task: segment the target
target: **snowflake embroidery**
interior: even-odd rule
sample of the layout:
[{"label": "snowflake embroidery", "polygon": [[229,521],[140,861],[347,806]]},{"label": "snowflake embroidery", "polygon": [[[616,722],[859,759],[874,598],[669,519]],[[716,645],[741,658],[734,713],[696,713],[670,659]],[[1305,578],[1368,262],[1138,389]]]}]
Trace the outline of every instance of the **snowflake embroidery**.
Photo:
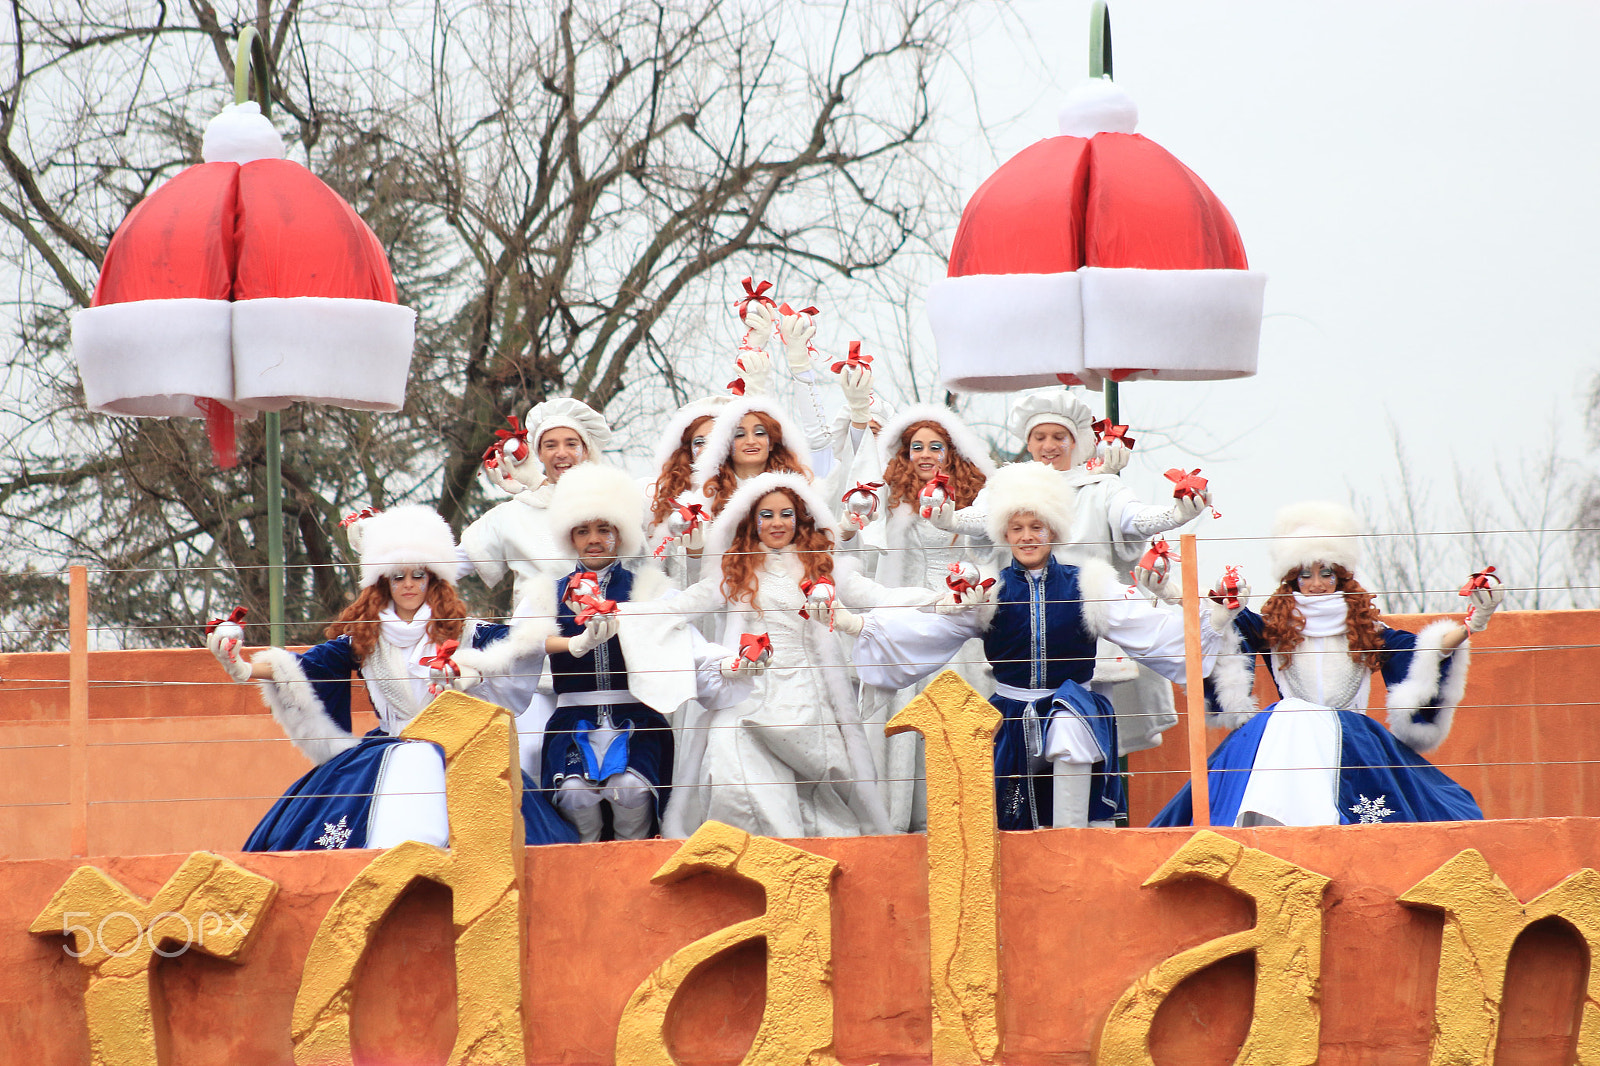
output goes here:
[{"label": "snowflake embroidery", "polygon": [[1370,824],[1381,823],[1386,818],[1397,813],[1386,806],[1386,796],[1381,795],[1371,801],[1364,795],[1359,795],[1359,803],[1348,809],[1358,816],[1359,824]]},{"label": "snowflake embroidery", "polygon": [[318,846],[325,849],[341,849],[346,847],[352,830],[347,824],[347,816],[341,816],[339,823],[324,823],[324,833],[313,842]]}]

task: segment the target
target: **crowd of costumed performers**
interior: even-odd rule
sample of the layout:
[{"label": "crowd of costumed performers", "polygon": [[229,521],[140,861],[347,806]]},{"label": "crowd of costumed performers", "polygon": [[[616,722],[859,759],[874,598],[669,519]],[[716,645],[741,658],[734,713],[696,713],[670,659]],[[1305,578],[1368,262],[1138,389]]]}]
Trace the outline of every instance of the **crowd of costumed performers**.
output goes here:
[{"label": "crowd of costumed performers", "polygon": [[[1003,715],[993,762],[1001,829],[1114,825],[1127,814],[1119,757],[1156,745],[1175,722],[1172,683],[1186,678],[1178,572],[1161,535],[1188,525],[1213,505],[1200,472],[1170,471],[1171,495],[1151,504],[1121,480],[1135,439],[1095,415],[1067,386],[1020,392],[1006,424],[1013,440],[994,448],[945,406],[895,409],[874,394],[872,360],[855,342],[831,365],[817,356],[813,307],[796,310],[749,284],[734,310],[744,331],[728,393],[689,402],[663,422],[650,476],[638,480],[604,457],[613,435],[605,415],[570,397],[546,400],[500,430],[482,465],[488,491],[505,496],[455,538],[439,515],[420,505],[365,511],[346,520],[362,577],[362,592],[311,650],[247,649],[236,618],[213,626],[209,646],[233,680],[256,683],[284,732],[315,765],[271,809],[245,845],[253,851],[386,846],[409,839],[442,845],[449,839],[442,759],[435,745],[401,739],[404,724],[447,688],[500,704],[515,715],[529,844],[688,835],[709,819],[775,838],[875,834],[925,828],[926,802],[920,737],[885,738],[883,725],[938,670],[953,668]],[[1252,612],[1245,580],[1230,566],[1209,593],[1199,632],[1209,718],[1232,732],[1211,757],[1212,823],[1308,825],[1481,818],[1471,795],[1423,757],[1446,739],[1467,680],[1471,636],[1486,626],[1504,595],[1490,568],[1467,582],[1465,622],[1439,621],[1414,634],[1386,626],[1358,579],[1362,529],[1342,505],[1315,501],[1283,508],[1272,532],[1273,592]],[[454,583],[471,572],[492,588],[511,576],[513,613],[505,620],[469,620]],[[351,734],[351,683],[359,675],[379,724],[363,738]],[[1388,728],[1364,713],[1375,672],[1387,685]],[[1254,697],[1256,659],[1264,658],[1280,698],[1263,709]],[[1186,825],[1192,816],[1186,785],[1153,824]],[[845,401],[831,419],[819,393],[831,370]],[[791,380],[791,405],[777,398],[780,368]],[[1028,457],[1001,465],[996,450]]]}]

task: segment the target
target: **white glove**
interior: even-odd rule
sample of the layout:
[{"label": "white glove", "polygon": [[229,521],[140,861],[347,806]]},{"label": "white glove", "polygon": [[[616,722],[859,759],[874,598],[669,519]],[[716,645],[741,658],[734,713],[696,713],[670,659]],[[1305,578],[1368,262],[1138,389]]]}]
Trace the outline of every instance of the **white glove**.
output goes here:
[{"label": "white glove", "polygon": [[830,629],[854,637],[862,631],[863,619],[838,604],[837,600],[831,600],[822,611],[812,613],[813,620],[827,625]]},{"label": "white glove", "polygon": [[1248,584],[1241,577],[1236,594],[1237,606],[1230,608],[1226,603],[1226,598],[1216,591],[1223,585],[1224,581],[1219,581],[1209,594],[1213,601],[1210,610],[1210,623],[1213,631],[1219,633],[1227,632],[1248,601],[1250,590]]},{"label": "white glove", "polygon": [[870,410],[872,395],[873,375],[870,367],[865,365],[857,367],[844,367],[839,375],[841,388],[848,406],[852,423],[867,424],[870,420]]},{"label": "white glove", "polygon": [[1180,603],[1182,599],[1181,590],[1174,586],[1178,583],[1174,580],[1180,573],[1175,567],[1169,567],[1165,575],[1158,575],[1156,571],[1140,566],[1134,566],[1133,574],[1137,587],[1151,595],[1158,602],[1170,605]]},{"label": "white glove", "polygon": [[456,661],[451,668],[430,667],[429,672],[430,681],[428,690],[431,695],[437,695],[447,690],[462,692],[468,692],[483,681],[483,673],[471,666]]},{"label": "white glove", "polygon": [[746,307],[743,322],[750,331],[745,340],[750,347],[759,349],[764,347],[772,335],[775,323],[772,309],[760,300],[751,299]]},{"label": "white glove", "polygon": [[954,590],[948,590],[934,605],[936,613],[944,615],[953,614],[994,603],[996,585],[991,585],[986,589],[981,583],[963,593],[959,593]]},{"label": "white glove", "polygon": [[537,489],[545,480],[544,466],[535,449],[530,448],[527,455],[519,462],[508,455],[502,455],[501,468],[509,478],[527,489]]},{"label": "white glove", "polygon": [[871,524],[871,519],[865,515],[852,511],[846,511],[841,518],[841,527],[847,539],[864,530]]},{"label": "white glove", "polygon": [[689,530],[673,538],[674,545],[692,553],[700,552],[704,549],[705,531],[706,522],[701,521]]},{"label": "white glove", "polygon": [[1178,497],[1169,511],[1172,521],[1172,529],[1190,522],[1211,505],[1211,493],[1208,491],[1189,496]]},{"label": "white glove", "polygon": [[739,354],[740,372],[746,383],[746,395],[770,395],[774,394],[775,374],[770,355],[763,350],[756,348],[741,349]]},{"label": "white glove", "polygon": [[956,530],[956,508],[953,502],[947,498],[942,504],[934,508],[922,507],[920,515],[941,531],[952,532]]},{"label": "white glove", "polygon": [[813,369],[808,348],[810,342],[816,333],[815,323],[805,321],[800,313],[787,316],[781,316],[778,323],[778,329],[785,341],[787,359],[790,371],[796,377]]},{"label": "white glove", "polygon": [[250,681],[251,663],[242,657],[243,639],[242,629],[235,623],[224,622],[208,635],[207,646],[234,682]]},{"label": "white glove", "polygon": [[750,679],[760,675],[767,670],[770,660],[752,661],[740,655],[735,655],[722,660],[719,665],[719,672],[724,680]]},{"label": "white glove", "polygon": [[614,612],[598,614],[589,620],[582,632],[570,638],[568,648],[569,653],[576,657],[584,657],[601,644],[617,635],[619,629],[620,617]]},{"label": "white glove", "polygon": [[1100,445],[1096,452],[1101,462],[1099,473],[1119,474],[1127,466],[1131,456],[1131,450],[1126,444],[1119,440],[1114,440]]},{"label": "white glove", "polygon": [[1470,634],[1482,632],[1487,627],[1492,616],[1504,600],[1504,587],[1497,584],[1491,584],[1487,587],[1473,590],[1469,595],[1470,606],[1463,623]]}]

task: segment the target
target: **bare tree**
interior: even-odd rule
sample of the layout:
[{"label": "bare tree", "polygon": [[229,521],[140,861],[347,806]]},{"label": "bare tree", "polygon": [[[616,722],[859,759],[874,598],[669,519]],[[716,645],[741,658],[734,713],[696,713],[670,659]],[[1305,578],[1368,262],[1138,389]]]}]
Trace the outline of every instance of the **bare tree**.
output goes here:
[{"label": "bare tree", "polygon": [[[229,98],[232,38],[248,21],[269,44],[272,106],[298,157],[355,206],[389,248],[403,302],[419,310],[419,336],[405,412],[383,417],[300,405],[283,418],[289,616],[304,639],[351,594],[338,516],[365,503],[432,502],[458,527],[480,507],[475,468],[496,427],[550,394],[575,395],[633,427],[718,379],[727,300],[737,278],[759,264],[788,291],[812,291],[842,278],[868,282],[931,244],[954,201],[938,177],[929,90],[960,27],[949,0],[906,0],[876,5],[749,5],[730,0],[574,0],[552,5],[441,0],[387,8],[263,0],[226,11],[201,0],[150,7],[101,0],[65,8],[12,5],[0,94],[0,240],[16,308],[0,417],[7,444],[0,458],[0,547],[8,571],[84,558],[97,566],[96,614],[132,644],[195,642],[202,621],[230,602],[265,603],[264,455],[258,426],[242,426],[238,468],[213,469],[198,422],[87,417],[67,347],[69,313],[88,303],[106,243],[133,204],[198,157],[199,129]],[[47,628],[56,611],[49,600],[13,598],[6,607],[8,632]]]}]

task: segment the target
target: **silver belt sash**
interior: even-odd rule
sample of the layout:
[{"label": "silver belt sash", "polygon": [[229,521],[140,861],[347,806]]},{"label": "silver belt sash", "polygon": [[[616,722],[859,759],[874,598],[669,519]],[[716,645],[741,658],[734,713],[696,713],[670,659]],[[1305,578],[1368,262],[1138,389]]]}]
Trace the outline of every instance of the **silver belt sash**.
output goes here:
[{"label": "silver belt sash", "polygon": [[1026,750],[1030,756],[1042,757],[1044,753],[1044,724],[1050,715],[1048,709],[1042,718],[1038,712],[1037,701],[1053,696],[1055,689],[1036,689],[1013,686],[996,681],[995,688],[997,694],[1025,704],[1021,718]]},{"label": "silver belt sash", "polygon": [[556,697],[556,707],[612,705],[630,704],[640,702],[629,690],[596,690],[580,692],[558,693]]}]

